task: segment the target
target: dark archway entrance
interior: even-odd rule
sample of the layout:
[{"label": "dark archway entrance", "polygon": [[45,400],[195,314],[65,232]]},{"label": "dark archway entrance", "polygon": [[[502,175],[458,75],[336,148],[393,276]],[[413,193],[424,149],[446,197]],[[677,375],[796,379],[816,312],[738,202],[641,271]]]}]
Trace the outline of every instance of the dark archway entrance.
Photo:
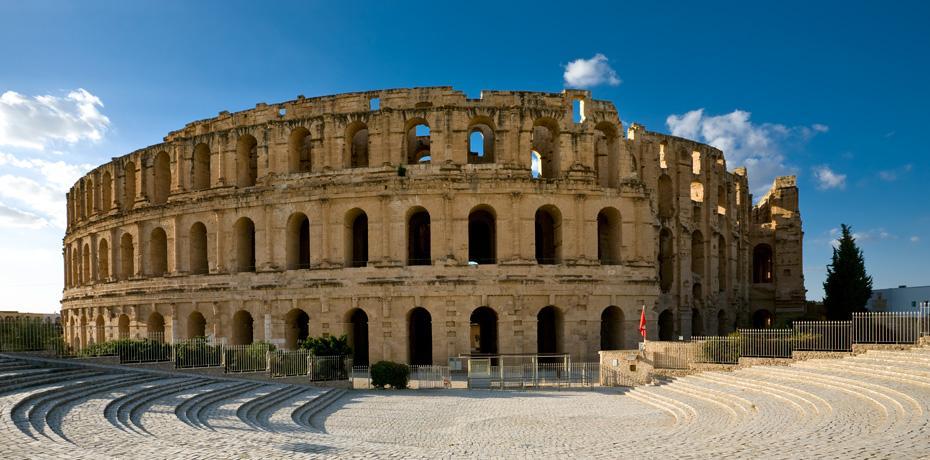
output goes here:
[{"label": "dark archway entrance", "polygon": [[254,323],[252,315],[248,312],[244,310],[240,310],[233,315],[232,328],[232,345],[248,345],[253,343],[254,339],[253,329]]},{"label": "dark archway entrance", "polygon": [[432,352],[431,314],[424,308],[418,307],[409,312],[408,323],[409,365],[429,365],[433,363]]},{"label": "dark archway entrance", "polygon": [[601,317],[600,350],[616,350],[623,349],[624,345],[623,336],[623,323],[624,319],[622,310],[616,306],[609,306],[603,310]]},{"label": "dark archway entrance", "polygon": [[368,324],[368,316],[362,309],[354,309],[349,316],[349,341],[353,351],[353,365],[365,366],[369,364],[369,347]]},{"label": "dark archway entrance", "polygon": [[471,354],[494,354],[498,353],[497,322],[498,318],[496,312],[489,307],[483,306],[474,310],[470,318],[470,332]]},{"label": "dark archway entrance", "polygon": [[675,339],[674,314],[670,310],[666,309],[659,316],[658,320],[659,340],[666,341],[676,340]]},{"label": "dark archway entrance", "polygon": [[561,353],[561,338],[562,320],[561,313],[557,307],[552,306],[548,306],[541,309],[537,315],[537,352],[541,354]]},{"label": "dark archway entrance", "polygon": [[774,314],[769,311],[765,309],[761,309],[753,312],[753,328],[772,328],[774,321]]},{"label": "dark archway entrance", "polygon": [[293,309],[286,314],[285,348],[293,350],[299,348],[300,344],[306,340],[309,336],[309,315],[304,311],[300,309]]}]

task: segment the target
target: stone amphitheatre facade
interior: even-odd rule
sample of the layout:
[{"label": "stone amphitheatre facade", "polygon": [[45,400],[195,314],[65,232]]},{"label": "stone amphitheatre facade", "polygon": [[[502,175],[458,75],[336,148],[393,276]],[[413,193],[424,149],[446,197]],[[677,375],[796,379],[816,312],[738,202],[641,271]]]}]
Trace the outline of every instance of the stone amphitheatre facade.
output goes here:
[{"label": "stone amphitheatre facade", "polygon": [[754,206],[744,167],[728,171],[723,152],[711,146],[622,124],[614,105],[577,89],[554,93],[486,91],[474,100],[448,86],[363,92],[294,100],[189,123],[157,144],[113,159],[79,179],[68,195],[68,228],[64,239],[65,285],[61,311],[67,341],[77,348],[105,340],[165,333],[166,341],[206,335],[233,345],[265,341],[292,348],[302,336],[349,335],[359,363],[384,359],[412,363],[445,363],[447,357],[477,353],[569,352],[575,359],[591,359],[601,349],[635,348],[641,306],[645,304],[650,340],[727,333],[737,325],[768,325],[774,316],[801,312],[805,298],[801,254],[802,232],[795,178],[782,176]]}]

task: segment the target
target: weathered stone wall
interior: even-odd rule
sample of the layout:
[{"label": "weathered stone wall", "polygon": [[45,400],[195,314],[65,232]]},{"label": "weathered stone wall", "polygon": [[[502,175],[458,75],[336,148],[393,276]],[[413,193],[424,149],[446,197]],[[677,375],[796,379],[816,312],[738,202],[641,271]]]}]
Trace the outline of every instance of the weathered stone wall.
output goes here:
[{"label": "weathered stone wall", "polygon": [[[114,159],[80,179],[68,194],[68,229],[64,239],[65,287],[62,308],[67,339],[76,347],[121,336],[144,336],[156,330],[174,341],[202,332],[230,342],[242,342],[241,328],[251,317],[251,338],[292,347],[294,335],[356,335],[359,310],[366,316],[369,359],[411,360],[411,335],[420,335],[419,348],[430,342],[432,362],[475,351],[475,309],[486,305],[494,312],[498,353],[568,352],[577,358],[594,359],[605,334],[609,348],[635,347],[640,307],[646,305],[650,337],[727,331],[748,315],[751,204],[744,170],[728,173],[721,151],[689,140],[651,133],[634,124],[626,134],[611,102],[591,100],[589,92],[569,90],[559,94],[493,91],[473,100],[448,87],[389,90],[304,98],[194,122],[167,136],[163,142]],[[422,340],[423,316],[418,307],[427,310],[428,338]],[[470,254],[480,247],[492,254],[489,260]],[[490,221],[495,229],[483,240],[480,229]],[[699,263],[691,264],[694,249],[703,253]],[[662,249],[662,229],[672,236]],[[532,173],[534,161],[539,162],[540,178]],[[359,260],[363,241],[368,257]]]}]

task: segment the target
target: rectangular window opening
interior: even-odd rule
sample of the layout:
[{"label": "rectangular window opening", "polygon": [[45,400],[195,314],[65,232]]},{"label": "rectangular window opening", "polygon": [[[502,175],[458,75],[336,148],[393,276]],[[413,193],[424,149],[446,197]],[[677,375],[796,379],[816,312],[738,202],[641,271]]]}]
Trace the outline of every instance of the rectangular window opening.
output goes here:
[{"label": "rectangular window opening", "polygon": [[375,111],[380,110],[380,98],[378,97],[372,97],[374,98],[370,98],[369,103],[370,109],[371,111]]}]

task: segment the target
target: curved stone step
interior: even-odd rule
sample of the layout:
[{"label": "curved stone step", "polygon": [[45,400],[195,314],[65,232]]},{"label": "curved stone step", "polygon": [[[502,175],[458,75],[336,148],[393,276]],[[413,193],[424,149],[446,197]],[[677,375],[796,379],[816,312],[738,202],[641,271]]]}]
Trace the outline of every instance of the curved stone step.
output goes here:
[{"label": "curved stone step", "polygon": [[315,426],[312,422],[312,417],[326,408],[344,395],[347,391],[344,389],[331,389],[323,394],[312,399],[292,412],[292,420],[299,426],[313,430],[323,432],[322,428]]},{"label": "curved stone step", "polygon": [[134,392],[129,392],[110,401],[104,409],[104,416],[113,426],[121,430],[146,432],[136,421],[142,416],[139,412],[150,402],[179,391],[205,384],[206,380],[198,378],[183,378],[182,380],[160,385],[156,385]]},{"label": "curved stone step", "polygon": [[129,386],[133,386],[149,382],[157,379],[158,377],[143,374],[96,386],[87,391],[87,389],[76,389],[69,392],[65,395],[59,395],[49,406],[45,413],[44,418],[35,417],[35,419],[39,425],[37,429],[43,424],[49,427],[60,439],[70,442],[66,437],[61,427],[61,421],[72,407],[78,403],[76,402],[89,399],[95,395],[111,393]]},{"label": "curved stone step", "polygon": [[190,425],[199,428],[212,430],[208,423],[209,416],[206,412],[211,408],[236,395],[251,391],[262,386],[261,383],[240,382],[231,386],[203,393],[187,400],[176,408],[175,412],[181,420]]},{"label": "curved stone step", "polygon": [[264,431],[271,431],[268,421],[271,412],[281,403],[308,390],[303,387],[293,387],[289,386],[278,389],[258,398],[250,400],[243,404],[238,408],[236,413],[238,418],[248,425]]}]

